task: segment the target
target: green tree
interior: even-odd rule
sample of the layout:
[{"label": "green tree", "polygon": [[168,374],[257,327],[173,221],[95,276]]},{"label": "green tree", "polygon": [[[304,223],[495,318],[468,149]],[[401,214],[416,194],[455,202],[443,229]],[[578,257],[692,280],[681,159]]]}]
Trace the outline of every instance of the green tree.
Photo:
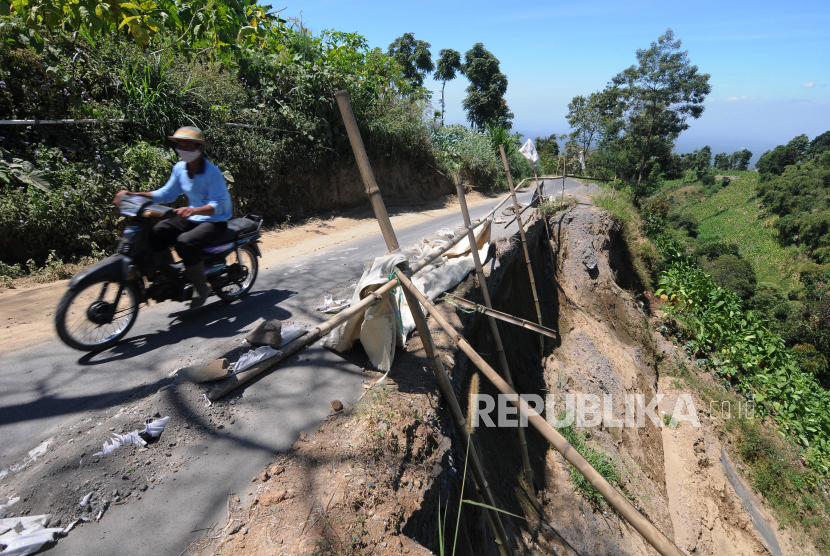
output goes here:
[{"label": "green tree", "polygon": [[798,161],[802,160],[810,144],[809,137],[805,134],[801,134],[790,141],[787,146],[795,149],[798,153]]},{"label": "green tree", "polygon": [[783,173],[786,167],[797,163],[800,158],[798,147],[791,145],[780,145],[763,153],[756,164],[757,170],[763,174],[771,174],[779,176]]},{"label": "green tree", "polygon": [[655,148],[659,149],[674,141],[684,129],[688,129],[687,118],[699,119],[704,110],[703,102],[712,89],[709,83],[710,75],[699,73],[697,66],[691,64],[687,51],[681,51],[681,41],[675,39],[673,30],[669,29],[646,49],[638,49],[636,53],[638,64],[633,65],[613,78],[611,87],[617,98],[617,102],[623,106],[626,131],[639,153],[639,159],[635,195],[638,199],[643,193],[643,176],[647,163],[654,154]]},{"label": "green tree", "polygon": [[715,155],[714,162],[714,167],[720,170],[727,171],[730,169],[731,163],[731,157],[726,153],[719,153]]},{"label": "green tree", "polygon": [[441,107],[441,124],[444,125],[445,103],[444,98],[444,94],[446,83],[453,80],[457,77],[457,72],[461,72],[461,56],[458,51],[451,49],[442,49],[439,53],[439,57],[434,76],[435,79],[442,82],[441,97],[440,103]]},{"label": "green tree", "polygon": [[830,131],[829,131],[817,136],[811,141],[809,146],[806,151],[807,156],[810,158],[815,158],[820,154],[830,149]]},{"label": "green tree", "polygon": [[541,172],[548,173],[555,171],[557,165],[556,160],[560,151],[558,141],[558,137],[555,133],[545,137],[536,137],[534,141],[539,157],[539,161],[541,166]]},{"label": "green tree", "polygon": [[465,53],[465,61],[461,68],[462,74],[466,76],[471,83],[466,90],[468,94],[462,103],[467,115],[468,121],[476,128],[480,130],[485,128],[488,123],[503,127],[508,130],[512,128],[511,121],[514,115],[509,109],[504,98],[508,84],[507,76],[500,72],[500,64],[498,59],[480,43],[476,43],[472,48]]},{"label": "green tree", "polygon": [[732,170],[747,171],[749,163],[752,157],[752,152],[747,149],[743,149],[735,152],[730,156],[730,164],[729,169]]},{"label": "green tree", "polygon": [[391,57],[401,65],[405,77],[413,87],[422,87],[426,75],[432,72],[434,67],[430,50],[431,44],[424,41],[415,39],[413,33],[405,33],[389,45],[387,55]]},{"label": "green tree", "polygon": [[572,130],[569,138],[587,155],[592,144],[599,134],[603,125],[603,117],[599,93],[593,93],[587,98],[581,95],[574,97],[568,106],[569,112],[566,118]]}]

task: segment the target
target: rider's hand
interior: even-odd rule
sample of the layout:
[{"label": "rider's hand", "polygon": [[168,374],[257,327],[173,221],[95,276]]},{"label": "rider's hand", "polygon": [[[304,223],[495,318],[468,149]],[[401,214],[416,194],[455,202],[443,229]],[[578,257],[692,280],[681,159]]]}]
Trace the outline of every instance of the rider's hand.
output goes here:
[{"label": "rider's hand", "polygon": [[178,217],[182,219],[186,219],[195,214],[196,214],[196,209],[189,207],[181,207],[174,209],[174,211]]},{"label": "rider's hand", "polygon": [[129,194],[129,191],[125,190],[120,190],[115,196],[113,200],[113,204],[118,205],[121,200],[121,198],[125,195]]}]

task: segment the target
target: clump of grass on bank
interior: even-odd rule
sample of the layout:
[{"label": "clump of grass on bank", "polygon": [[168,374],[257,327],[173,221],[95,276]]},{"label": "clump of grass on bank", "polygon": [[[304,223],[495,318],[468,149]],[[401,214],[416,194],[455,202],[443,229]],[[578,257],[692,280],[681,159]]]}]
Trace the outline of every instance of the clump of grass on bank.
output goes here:
[{"label": "clump of grass on bank", "polygon": [[635,273],[642,289],[649,289],[650,285],[656,278],[658,255],[656,248],[643,232],[643,223],[639,212],[633,204],[632,195],[625,191],[614,191],[604,185],[600,192],[592,197],[593,204],[607,211],[617,220],[621,223],[623,240],[628,249],[629,262]]},{"label": "clump of grass on bank", "polygon": [[[618,468],[618,464],[609,453],[604,451],[600,452],[590,445],[585,431],[579,430],[572,423],[567,426],[558,428],[558,430],[578,453],[611,484],[615,486],[618,490],[622,490],[623,486]],[[570,479],[574,485],[576,491],[582,494],[593,507],[599,507],[604,498],[587,480],[577,469],[570,465]]]}]

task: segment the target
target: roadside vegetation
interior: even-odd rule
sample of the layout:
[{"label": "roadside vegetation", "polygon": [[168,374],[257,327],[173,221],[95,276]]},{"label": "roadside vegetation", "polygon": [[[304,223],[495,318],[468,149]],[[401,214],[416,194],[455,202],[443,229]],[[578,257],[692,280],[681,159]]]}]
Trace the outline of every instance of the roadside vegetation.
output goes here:
[{"label": "roadside vegetation", "polygon": [[771,504],[782,524],[799,524],[823,553],[830,554],[828,477],[830,473],[830,347],[826,309],[830,270],[825,264],[822,241],[830,241],[826,227],[821,226],[830,157],[829,133],[809,141],[805,135],[762,155],[756,173],[739,169],[749,157],[743,152],[715,155],[715,165],[708,147],[680,157],[679,177],[661,176],[637,197],[638,184],[624,181],[616,191],[609,186],[593,200],[620,220],[635,268],[660,301],[667,316],[660,332],[672,339],[696,366],[714,380],[706,381],[686,370],[681,361],[662,371],[677,376],[707,399],[756,403],[756,420],[743,418],[724,423],[723,431],[734,440],[737,455],[746,465],[748,479]]},{"label": "roadside vegetation", "polygon": [[515,178],[531,175],[531,168],[517,152],[521,138],[510,131],[512,115],[502,99],[508,84],[495,56],[479,42],[464,54],[442,51],[439,68],[445,81],[464,75],[470,82],[465,103],[471,127],[443,125],[442,116],[431,108],[432,93],[422,87],[424,77],[435,69],[429,44],[406,32],[383,52],[358,34],[327,30],[314,34],[299,21],[280,17],[271,7],[248,1],[124,4],[51,3],[37,1],[13,3],[0,18],[0,119],[35,120],[90,119],[97,123],[65,125],[46,124],[5,126],[0,148],[0,283],[8,285],[17,277],[65,263],[85,264],[110,252],[124,224],[109,202],[119,189],[152,190],[164,184],[176,159],[164,138],[183,124],[203,128],[213,145],[207,155],[226,175],[237,216],[253,211],[274,225],[288,221],[305,191],[285,186],[296,175],[336,173],[353,157],[333,94],[338,89],[347,89],[370,157],[378,161],[401,160],[450,175],[457,171],[484,188],[507,187],[493,133],[506,143]]}]

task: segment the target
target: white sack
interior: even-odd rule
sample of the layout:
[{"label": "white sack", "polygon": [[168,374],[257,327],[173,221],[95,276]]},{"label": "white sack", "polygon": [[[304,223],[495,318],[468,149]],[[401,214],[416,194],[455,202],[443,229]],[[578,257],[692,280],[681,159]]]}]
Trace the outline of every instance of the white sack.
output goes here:
[{"label": "white sack", "polygon": [[[379,303],[371,306],[344,323],[330,333],[324,341],[324,346],[339,351],[346,351],[352,348],[354,341],[360,340],[373,365],[383,372],[390,370],[396,345],[403,345],[403,338],[400,332],[399,310],[396,294],[398,287]],[[371,266],[367,268],[358,283],[350,304],[354,305],[389,280],[389,274],[393,272],[399,264],[408,265],[407,257],[401,254],[392,254],[376,258]]]},{"label": "white sack", "polygon": [[[474,230],[477,247],[479,250],[490,241],[490,237],[492,221],[489,219],[478,225]],[[445,254],[444,256],[448,258],[461,257],[469,253],[471,248],[470,247],[469,239],[466,235],[463,239]]]},{"label": "white sack", "polygon": [[262,361],[280,353],[280,351],[274,349],[269,346],[263,346],[261,347],[247,352],[240,357],[234,368],[234,373],[238,373]]}]

